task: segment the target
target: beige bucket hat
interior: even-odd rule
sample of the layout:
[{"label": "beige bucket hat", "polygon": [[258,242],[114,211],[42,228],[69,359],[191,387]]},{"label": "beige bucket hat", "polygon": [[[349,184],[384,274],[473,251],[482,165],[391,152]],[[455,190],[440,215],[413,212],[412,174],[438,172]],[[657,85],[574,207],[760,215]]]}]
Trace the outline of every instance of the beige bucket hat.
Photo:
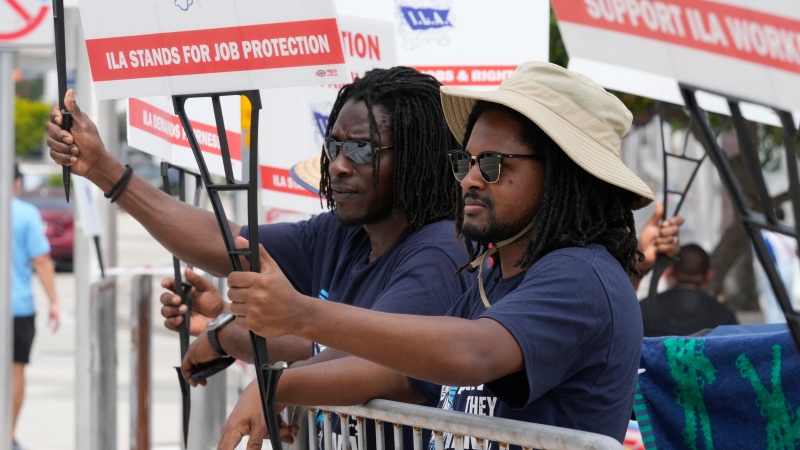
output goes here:
[{"label": "beige bucket hat", "polygon": [[316,156],[300,162],[290,168],[290,175],[293,180],[309,191],[315,194],[320,194],[319,187],[321,176],[320,168],[321,160],[321,156]]},{"label": "beige bucket hat", "polygon": [[619,152],[621,139],[629,130],[633,116],[620,100],[589,78],[551,63],[541,62],[528,62],[519,66],[495,91],[476,91],[446,86],[441,87],[441,98],[445,117],[452,133],[460,140],[464,138],[470,114],[477,101],[486,101],[506,106],[522,114],[538,125],[577,164],[595,177],[638,195],[640,200],[634,202],[633,209],[639,209],[648,205],[655,199],[649,187],[621,161]]}]

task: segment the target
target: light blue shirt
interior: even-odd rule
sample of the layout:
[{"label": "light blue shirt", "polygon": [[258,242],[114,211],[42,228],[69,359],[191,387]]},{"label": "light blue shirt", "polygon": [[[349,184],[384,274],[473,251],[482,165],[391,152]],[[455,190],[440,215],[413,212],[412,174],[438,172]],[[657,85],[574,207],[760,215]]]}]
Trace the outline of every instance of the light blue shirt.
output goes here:
[{"label": "light blue shirt", "polygon": [[35,312],[31,282],[33,268],[31,263],[34,258],[50,252],[50,245],[44,233],[41,215],[38,209],[33,205],[13,197],[11,210],[12,230],[12,309],[14,317],[22,317],[33,316]]}]

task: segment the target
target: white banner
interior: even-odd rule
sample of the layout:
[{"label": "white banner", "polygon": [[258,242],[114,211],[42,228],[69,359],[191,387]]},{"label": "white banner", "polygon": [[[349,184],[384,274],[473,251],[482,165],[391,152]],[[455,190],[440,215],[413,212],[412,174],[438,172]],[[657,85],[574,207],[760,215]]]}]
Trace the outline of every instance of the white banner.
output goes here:
[{"label": "white banner", "polygon": [[411,66],[437,77],[443,84],[450,85],[489,87],[499,85],[522,62],[534,60],[547,61],[549,52],[549,2],[545,0],[436,0],[336,0],[337,9],[341,15],[354,15],[392,21],[395,30],[398,51],[397,62],[401,65]]},{"label": "white banner", "polygon": [[738,0],[698,1],[694,0],[554,0],[553,4],[565,44],[572,60],[570,67],[583,72],[609,88],[682,104],[677,87],[678,82],[788,110],[800,110],[800,3],[777,0],[744,1]]},{"label": "white banner", "polygon": [[256,0],[178,0],[172,1],[80,0],[79,5],[92,74],[98,99],[105,99],[245,90],[289,86],[315,85],[348,81],[335,12],[332,0],[294,0],[290,2],[267,2]]},{"label": "white banner", "polygon": [[[150,154],[170,163],[187,169],[195,173],[199,173],[186,133],[173,109],[171,97],[128,98],[127,133],[129,146]],[[217,131],[211,100],[207,98],[191,98],[186,101],[185,108],[208,169],[211,174],[225,176],[221,154],[221,141]],[[233,174],[236,179],[241,179],[242,162],[241,113],[240,96],[225,96],[220,99],[221,107],[231,159]]]}]

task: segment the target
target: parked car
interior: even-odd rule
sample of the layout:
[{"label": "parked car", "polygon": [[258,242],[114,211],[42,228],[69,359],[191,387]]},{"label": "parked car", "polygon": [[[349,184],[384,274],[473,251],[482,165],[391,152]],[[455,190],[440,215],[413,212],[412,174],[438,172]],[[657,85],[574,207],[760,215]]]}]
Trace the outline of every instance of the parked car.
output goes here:
[{"label": "parked car", "polygon": [[51,255],[55,262],[58,270],[71,270],[73,260],[74,238],[74,199],[67,203],[63,189],[50,189],[44,188],[40,190],[24,192],[19,198],[33,204],[39,209],[45,226],[45,233],[51,246]]}]

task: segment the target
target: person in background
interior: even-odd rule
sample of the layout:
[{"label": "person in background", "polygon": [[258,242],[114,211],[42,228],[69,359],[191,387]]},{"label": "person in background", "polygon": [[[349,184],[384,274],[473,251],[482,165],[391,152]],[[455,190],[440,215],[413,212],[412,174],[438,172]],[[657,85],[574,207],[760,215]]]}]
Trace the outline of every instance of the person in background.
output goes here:
[{"label": "person in background", "polygon": [[667,291],[658,294],[654,302],[647,300],[640,301],[645,337],[676,336],[687,336],[705,329],[714,328],[720,325],[734,325],[738,323],[732,311],[704,291],[714,274],[714,270],[710,266],[710,259],[706,251],[696,244],[689,244],[681,247],[677,261],[665,271],[669,287]]},{"label": "person in background", "polygon": [[653,214],[645,223],[639,236],[639,250],[644,254],[644,259],[636,263],[640,273],[630,275],[635,290],[638,290],[643,277],[651,271],[655,263],[657,254],[662,254],[669,258],[674,258],[680,250],[679,238],[680,228],[684,222],[683,217],[677,215],[661,221],[664,211],[664,204],[656,200]]},{"label": "person in background", "polygon": [[[55,287],[55,275],[54,264],[50,256],[49,242],[43,232],[43,224],[40,212],[35,206],[17,198],[22,190],[23,176],[15,162],[13,191],[15,196],[12,200],[11,212],[12,230],[12,307],[14,331],[12,378],[12,433],[16,428],[25,393],[25,367],[29,363],[31,350],[35,332],[35,307],[31,280],[32,272],[36,273],[40,280],[50,301],[48,313],[48,323],[54,332],[59,328],[60,314],[58,299]],[[14,438],[12,450],[21,450],[19,445]]]}]

